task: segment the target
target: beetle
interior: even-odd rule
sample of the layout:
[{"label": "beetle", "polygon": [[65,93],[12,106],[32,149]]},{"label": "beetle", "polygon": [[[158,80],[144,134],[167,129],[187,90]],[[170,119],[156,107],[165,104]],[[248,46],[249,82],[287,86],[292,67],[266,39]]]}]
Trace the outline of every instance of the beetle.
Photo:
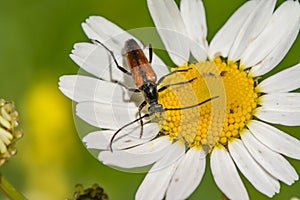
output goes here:
[{"label": "beetle", "polygon": [[[218,97],[219,96],[212,97],[206,100],[190,106],[179,108],[165,108],[160,104],[158,103],[159,93],[160,92],[172,86],[184,85],[190,83],[196,79],[196,78],[191,79],[187,81],[170,84],[162,86],[158,90],[158,85],[167,77],[173,74],[183,72],[188,72],[191,68],[175,70],[166,75],[162,77],[157,81],[157,77],[150,63],[152,62],[152,47],[150,43],[149,48],[149,61],[143,51],[136,41],[134,39],[130,39],[125,42],[124,48],[125,46],[125,56],[129,64],[130,72],[118,64],[114,54],[111,50],[102,43],[96,40],[93,41],[103,46],[111,55],[118,69],[127,74],[132,76],[134,82],[137,89],[127,88],[131,91],[143,93],[144,101],[139,105],[138,110],[139,117],[118,129],[113,135],[110,142],[110,149],[112,152],[112,144],[116,136],[121,130],[130,125],[136,122],[140,121],[141,127],[140,137],[142,137],[143,129],[143,118],[149,117],[155,114],[160,113],[171,110],[181,110],[193,108],[201,105]],[[141,110],[147,105],[149,105],[147,114],[141,116]]]}]

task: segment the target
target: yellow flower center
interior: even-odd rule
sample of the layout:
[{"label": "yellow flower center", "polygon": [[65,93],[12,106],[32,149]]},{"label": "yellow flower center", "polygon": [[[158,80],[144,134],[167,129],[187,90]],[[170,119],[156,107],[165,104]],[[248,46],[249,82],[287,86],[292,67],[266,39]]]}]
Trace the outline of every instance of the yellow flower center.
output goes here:
[{"label": "yellow flower center", "polygon": [[[161,133],[169,136],[171,140],[178,140],[191,147],[195,147],[199,148],[204,147],[209,151],[216,145],[220,145],[227,146],[228,141],[234,138],[239,138],[241,133],[248,121],[252,118],[254,109],[257,107],[257,99],[258,95],[255,89],[255,81],[244,71],[242,66],[238,67],[237,63],[223,61],[219,58],[215,58],[214,62],[201,62],[187,66],[175,68],[177,72],[171,75],[167,76],[159,86],[160,89],[164,86],[167,88],[159,92],[159,102],[165,108],[182,108],[179,110],[167,110],[159,121]],[[197,104],[213,97],[216,98],[199,106]]]}]

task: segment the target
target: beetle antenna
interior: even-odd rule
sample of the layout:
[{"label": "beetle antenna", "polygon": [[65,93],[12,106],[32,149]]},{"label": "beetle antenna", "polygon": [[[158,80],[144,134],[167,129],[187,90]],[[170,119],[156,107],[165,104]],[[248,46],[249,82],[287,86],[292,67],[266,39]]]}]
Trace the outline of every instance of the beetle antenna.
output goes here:
[{"label": "beetle antenna", "polygon": [[113,142],[118,133],[123,129],[132,124],[141,120],[146,117],[149,117],[150,115],[151,114],[147,114],[143,115],[144,116],[138,118],[131,122],[127,124],[126,124],[116,131],[112,137],[110,141],[110,143],[109,148],[111,152],[113,152],[112,145]]},{"label": "beetle antenna", "polygon": [[201,102],[197,104],[185,107],[179,108],[164,108],[165,111],[172,110],[183,110],[193,108],[199,106],[208,102],[219,97],[220,96],[215,96],[213,97],[212,97]]}]

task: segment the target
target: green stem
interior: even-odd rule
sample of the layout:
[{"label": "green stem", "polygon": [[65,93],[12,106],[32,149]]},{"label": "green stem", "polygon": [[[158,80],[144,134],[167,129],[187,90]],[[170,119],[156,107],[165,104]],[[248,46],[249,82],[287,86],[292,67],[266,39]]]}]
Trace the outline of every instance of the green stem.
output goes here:
[{"label": "green stem", "polygon": [[26,198],[20,193],[6,180],[2,174],[0,174],[0,190],[11,200],[26,200]]}]

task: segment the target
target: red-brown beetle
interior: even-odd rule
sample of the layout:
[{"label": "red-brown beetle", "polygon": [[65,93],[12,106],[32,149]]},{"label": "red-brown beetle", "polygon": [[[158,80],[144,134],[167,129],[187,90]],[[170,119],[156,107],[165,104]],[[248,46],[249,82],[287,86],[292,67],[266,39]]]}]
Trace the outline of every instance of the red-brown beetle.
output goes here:
[{"label": "red-brown beetle", "polygon": [[[110,149],[112,152],[112,144],[116,136],[121,130],[130,125],[136,122],[140,121],[141,125],[141,130],[140,137],[142,136],[143,130],[143,118],[151,116],[156,113],[162,113],[169,110],[181,110],[193,108],[201,105],[218,97],[216,96],[208,99],[197,104],[185,107],[179,108],[165,108],[160,104],[158,102],[159,92],[160,92],[172,86],[188,84],[195,80],[196,78],[183,82],[165,85],[157,89],[157,87],[166,77],[176,73],[182,72],[186,72],[190,69],[177,70],[173,71],[166,75],[162,77],[157,81],[156,75],[152,68],[151,64],[152,58],[152,49],[151,44],[149,50],[149,61],[140,47],[134,39],[130,39],[125,42],[125,55],[127,59],[129,65],[130,71],[127,71],[126,69],[119,65],[112,51],[109,49],[102,43],[96,40],[93,41],[100,44],[109,51],[115,63],[120,70],[125,73],[132,76],[134,82],[137,89],[129,89],[132,91],[139,92],[143,92],[144,100],[138,108],[139,118],[123,126],[115,132],[110,142]],[[141,116],[141,111],[147,104],[149,105],[147,114]]]}]

